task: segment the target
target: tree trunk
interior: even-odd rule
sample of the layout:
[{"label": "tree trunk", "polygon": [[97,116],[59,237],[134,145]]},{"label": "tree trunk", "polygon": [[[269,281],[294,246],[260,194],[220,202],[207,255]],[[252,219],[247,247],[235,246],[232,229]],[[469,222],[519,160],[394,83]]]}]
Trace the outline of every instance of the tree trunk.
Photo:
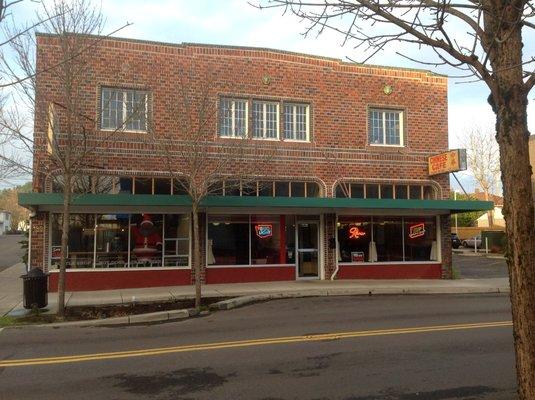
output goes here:
[{"label": "tree trunk", "polygon": [[[492,228],[494,224],[494,220],[493,216],[494,212],[494,209],[487,211],[488,227],[491,228]],[[488,201],[489,201],[489,191],[487,190],[485,190],[485,200]]]},{"label": "tree trunk", "polygon": [[504,205],[503,212],[506,223],[507,245],[506,257],[509,271],[514,343],[515,347],[519,400],[535,400],[535,229],[533,195],[531,189],[531,170],[528,145],[529,135],[527,124],[527,94],[523,79],[522,56],[522,26],[518,21],[522,20],[523,3],[517,0],[511,1],[485,1],[483,5],[489,9],[484,14],[484,25],[487,36],[485,42],[493,72],[492,76],[488,83],[491,90],[489,101],[496,115],[496,125],[497,139],[500,150],[500,162],[504,195]]},{"label": "tree trunk", "polygon": [[71,182],[72,178],[70,173],[64,173],[64,191],[62,221],[61,252],[60,267],[58,277],[58,310],[57,314],[58,318],[63,319],[65,316],[65,288],[66,268],[69,234],[71,186]]},{"label": "tree trunk", "polygon": [[201,264],[201,257],[202,259],[200,243],[199,221],[199,217],[198,206],[195,202],[192,206],[193,224],[193,231],[194,235],[193,242],[193,258],[195,278],[195,308],[197,312],[200,312],[201,306]]}]

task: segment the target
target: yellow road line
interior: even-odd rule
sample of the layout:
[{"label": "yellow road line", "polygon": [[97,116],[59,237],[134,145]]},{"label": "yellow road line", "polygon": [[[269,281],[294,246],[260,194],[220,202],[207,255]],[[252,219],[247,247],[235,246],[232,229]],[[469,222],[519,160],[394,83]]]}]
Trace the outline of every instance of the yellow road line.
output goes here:
[{"label": "yellow road line", "polygon": [[387,329],[344,332],[282,337],[244,340],[188,345],[114,352],[35,358],[8,360],[0,361],[0,368],[10,367],[57,364],[135,357],[151,356],[174,353],[213,350],[232,348],[291,343],[323,341],[375,336],[409,334],[459,330],[490,328],[495,327],[507,327],[512,325],[512,321],[498,321],[494,322],[428,326],[422,327]]}]

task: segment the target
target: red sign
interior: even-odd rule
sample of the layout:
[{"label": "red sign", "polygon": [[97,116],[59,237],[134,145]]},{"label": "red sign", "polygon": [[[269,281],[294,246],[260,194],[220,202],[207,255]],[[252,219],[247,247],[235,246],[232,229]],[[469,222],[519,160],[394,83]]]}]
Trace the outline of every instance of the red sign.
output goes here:
[{"label": "red sign", "polygon": [[55,259],[57,258],[61,258],[61,246],[52,246],[51,251],[51,258]]},{"label": "red sign", "polygon": [[409,238],[413,239],[416,238],[421,237],[425,235],[425,224],[423,223],[418,223],[420,224],[416,224],[409,227]]},{"label": "red sign", "polygon": [[364,262],[364,252],[351,252],[351,261],[354,262]]},{"label": "red sign", "polygon": [[349,239],[357,239],[361,237],[366,235],[366,232],[360,230],[359,227],[355,226],[349,228]]},{"label": "red sign", "polygon": [[260,225],[255,225],[255,229],[256,235],[260,238],[264,238],[271,237],[272,235],[272,225],[270,224],[264,224]]}]

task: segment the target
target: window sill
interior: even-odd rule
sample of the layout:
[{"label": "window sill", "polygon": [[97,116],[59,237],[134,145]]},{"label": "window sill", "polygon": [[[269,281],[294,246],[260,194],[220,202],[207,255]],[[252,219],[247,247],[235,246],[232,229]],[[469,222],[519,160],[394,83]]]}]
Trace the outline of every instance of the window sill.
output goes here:
[{"label": "window sill", "polygon": [[147,134],[149,132],[146,130],[132,130],[122,129],[104,128],[100,128],[100,131],[104,132],[108,132],[126,133],[130,133],[139,134],[139,133],[143,134]]}]

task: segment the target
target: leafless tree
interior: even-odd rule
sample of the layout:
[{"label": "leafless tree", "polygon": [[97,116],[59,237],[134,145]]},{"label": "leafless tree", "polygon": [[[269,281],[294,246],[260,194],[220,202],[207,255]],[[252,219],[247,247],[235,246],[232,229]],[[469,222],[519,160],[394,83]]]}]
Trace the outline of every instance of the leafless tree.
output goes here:
[{"label": "leafless tree", "polygon": [[[467,160],[469,169],[478,185],[482,190],[485,196],[485,200],[489,201],[490,197],[496,190],[500,177],[500,172],[499,150],[498,145],[495,139],[495,132],[478,127],[470,129],[463,137],[459,138],[462,147],[466,148],[467,152]],[[487,212],[489,227],[493,227],[493,209]]]},{"label": "leafless tree", "polygon": [[212,84],[215,80],[215,74],[209,71],[200,81],[194,78],[202,69],[194,65],[190,69],[183,70],[176,86],[177,100],[169,107],[174,107],[173,114],[178,116],[178,132],[167,133],[155,138],[155,145],[164,155],[167,170],[179,186],[191,199],[193,230],[193,253],[192,262],[195,279],[195,307],[198,312],[201,306],[201,288],[203,261],[202,257],[199,215],[202,209],[202,203],[208,196],[220,194],[221,183],[225,181],[225,190],[246,190],[257,183],[258,178],[268,169],[276,151],[275,146],[261,147],[258,140],[252,140],[251,135],[247,133],[244,126],[240,127],[236,126],[230,133],[231,139],[217,139],[218,111],[218,98]]},{"label": "leafless tree", "polygon": [[[12,107],[3,109],[0,118],[0,129],[7,147],[13,152],[0,154],[0,160],[14,171],[33,175],[34,179],[42,182],[45,176],[53,174],[59,176],[63,194],[61,254],[58,282],[58,317],[63,318],[65,314],[65,282],[70,216],[74,189],[85,168],[96,168],[95,159],[99,151],[109,146],[115,132],[124,128],[125,121],[119,128],[104,135],[95,133],[96,121],[85,113],[84,102],[85,87],[91,76],[91,50],[97,47],[104,36],[97,36],[102,32],[103,18],[100,9],[93,7],[88,0],[55,0],[51,2],[42,2],[37,17],[38,22],[30,25],[43,32],[54,36],[58,49],[59,59],[50,59],[51,54],[39,53],[34,29],[22,28],[21,33],[13,33],[10,43],[15,59],[2,59],[2,75],[9,77],[11,82],[17,82],[16,89],[11,98]],[[46,91],[43,80],[38,77],[46,73],[57,86],[54,91]],[[36,125],[45,127],[42,132],[33,132],[32,116],[36,121]],[[144,110],[144,105],[139,105],[127,119]],[[33,55],[37,47],[36,60]]]},{"label": "leafless tree", "polygon": [[[460,71],[456,77],[484,81],[490,91],[489,102],[496,116],[496,136],[500,151],[501,174],[504,192],[504,212],[508,242],[507,258],[509,270],[519,395],[522,400],[535,399],[535,233],[534,212],[530,178],[531,174],[528,152],[527,106],[529,93],[535,84],[535,55],[523,54],[524,40],[535,31],[535,6],[531,0],[475,0],[455,2],[444,0],[259,0],[254,5],[261,8],[278,7],[304,20],[307,25],[305,33],[320,33],[326,30],[338,32],[345,43],[350,43],[365,54],[364,62],[388,48],[396,49],[399,55],[431,67],[445,66]],[[419,52],[409,53],[413,48]]]}]

